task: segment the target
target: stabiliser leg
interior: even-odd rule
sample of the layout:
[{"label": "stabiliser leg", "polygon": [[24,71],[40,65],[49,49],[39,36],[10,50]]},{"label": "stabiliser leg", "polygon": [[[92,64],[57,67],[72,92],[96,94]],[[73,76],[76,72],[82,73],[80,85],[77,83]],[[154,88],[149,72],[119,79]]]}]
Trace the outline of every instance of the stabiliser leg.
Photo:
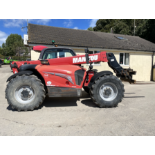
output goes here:
[{"label": "stabiliser leg", "polygon": [[132,71],[134,70],[129,68],[127,69],[123,69],[118,63],[113,53],[107,53],[108,64],[110,68],[111,67],[113,69],[116,74],[117,77],[120,77],[121,80],[129,82],[131,85],[131,83],[135,83],[137,81],[132,79],[132,75],[135,75],[136,73],[136,71]]}]

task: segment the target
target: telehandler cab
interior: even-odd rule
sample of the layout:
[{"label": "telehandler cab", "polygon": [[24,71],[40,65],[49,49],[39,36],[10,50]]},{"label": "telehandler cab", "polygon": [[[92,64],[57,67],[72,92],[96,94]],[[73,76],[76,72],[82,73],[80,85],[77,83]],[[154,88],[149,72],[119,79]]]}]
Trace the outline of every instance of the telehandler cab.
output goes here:
[{"label": "telehandler cab", "polygon": [[68,48],[60,48],[58,47],[48,48],[45,46],[38,45],[40,46],[35,46],[32,48],[34,51],[41,52],[38,60],[34,60],[20,61],[14,61],[10,64],[11,70],[12,68],[13,73],[18,73],[20,66],[26,64],[41,64],[41,61],[40,60],[50,59],[57,58],[72,56],[76,56],[76,54],[72,49]]},{"label": "telehandler cab", "polygon": [[[33,110],[39,107],[43,102],[47,94],[50,97],[81,97],[82,93],[82,87],[88,93],[95,104],[102,108],[115,107],[121,102],[124,96],[124,86],[121,80],[129,81],[127,82],[131,83],[135,83],[135,79],[134,81],[131,76],[137,73],[131,69],[123,69],[118,63],[113,53],[102,52],[94,54],[89,54],[88,49],[85,49],[85,55],[75,55],[67,57],[60,57],[61,53],[58,57],[51,59],[40,59],[36,61],[18,62],[19,64],[15,66],[16,73],[9,77],[7,81],[8,82],[6,90],[6,97],[8,104],[19,111]],[[104,71],[98,72],[94,69],[92,63],[95,62],[107,62],[109,66],[113,69],[117,76],[114,76],[112,72],[108,71]],[[40,48],[38,45],[38,50],[42,50],[42,53],[46,53],[54,48]],[[80,65],[82,64],[90,64],[88,71]]]}]

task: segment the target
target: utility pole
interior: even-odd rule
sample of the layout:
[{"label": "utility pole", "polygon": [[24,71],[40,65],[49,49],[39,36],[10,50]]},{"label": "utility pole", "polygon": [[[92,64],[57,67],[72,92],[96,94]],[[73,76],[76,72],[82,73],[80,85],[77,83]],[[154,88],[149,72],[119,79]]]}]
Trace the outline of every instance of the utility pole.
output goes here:
[{"label": "utility pole", "polygon": [[27,35],[28,33],[28,18],[27,20]]},{"label": "utility pole", "polygon": [[110,31],[110,33],[113,33],[113,28],[111,28]]},{"label": "utility pole", "polygon": [[22,29],[27,28],[27,35],[28,33],[28,18],[27,20],[27,26],[20,28]]},{"label": "utility pole", "polygon": [[[28,35],[28,18],[27,20],[27,26],[20,28],[22,29],[27,28],[27,37]],[[29,49],[28,47],[28,51],[29,53]]]}]

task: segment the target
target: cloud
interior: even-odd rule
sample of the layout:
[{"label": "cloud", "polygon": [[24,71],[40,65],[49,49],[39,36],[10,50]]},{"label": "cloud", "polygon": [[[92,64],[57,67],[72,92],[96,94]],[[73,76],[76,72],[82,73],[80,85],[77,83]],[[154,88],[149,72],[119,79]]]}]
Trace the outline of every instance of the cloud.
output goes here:
[{"label": "cloud", "polygon": [[[4,20],[4,26],[7,27],[21,27],[26,26],[27,19],[7,19],[9,20]],[[51,19],[28,19],[28,22],[32,23],[31,22],[33,23],[42,24],[44,25],[47,24],[50,20]]]},{"label": "cloud", "polygon": [[64,22],[64,25],[67,27],[71,27],[73,24],[72,20],[70,19],[68,19],[68,20]]},{"label": "cloud", "polygon": [[37,22],[39,24],[44,24],[44,25],[48,23],[48,21],[49,23],[51,19],[38,19]]},{"label": "cloud", "polygon": [[89,28],[90,27],[95,27],[96,25],[96,23],[98,19],[92,19],[90,22]]},{"label": "cloud", "polygon": [[78,27],[74,27],[73,29],[78,29]]},{"label": "cloud", "polygon": [[9,20],[5,20],[4,25],[6,27],[21,27],[24,21],[23,19],[11,19]]},{"label": "cloud", "polygon": [[4,32],[0,31],[0,47],[2,44],[3,43],[6,41],[8,35]]}]

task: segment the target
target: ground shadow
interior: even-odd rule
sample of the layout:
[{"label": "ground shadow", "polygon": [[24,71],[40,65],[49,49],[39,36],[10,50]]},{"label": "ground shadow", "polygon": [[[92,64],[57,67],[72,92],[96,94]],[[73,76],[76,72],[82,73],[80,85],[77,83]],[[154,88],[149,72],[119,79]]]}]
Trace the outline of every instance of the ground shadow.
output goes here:
[{"label": "ground shadow", "polygon": [[[98,106],[90,99],[90,95],[84,91],[82,91],[82,97],[78,98],[74,97],[56,97],[52,98],[46,97],[42,105],[37,108],[37,110],[38,110],[45,106],[46,107],[62,107],[77,106],[77,101],[81,99],[82,99],[81,104],[83,104],[87,106],[97,108]],[[141,98],[146,96],[126,96],[123,98]],[[13,109],[12,108],[10,105],[6,108],[9,110],[14,111],[18,111]],[[124,93],[127,94],[136,94],[134,93]]]},{"label": "ground shadow", "polygon": [[152,82],[148,83],[136,83],[133,85],[146,85],[155,84],[155,82],[150,81]]},{"label": "ground shadow", "polygon": [[7,110],[12,111],[16,111],[18,110],[12,109],[11,105],[10,104],[7,108]]},{"label": "ground shadow", "polygon": [[99,108],[91,99],[84,99],[86,100],[82,100],[81,103],[85,105],[90,107]]},{"label": "ground shadow", "polygon": [[90,98],[90,95],[84,91],[82,91],[82,96],[79,98]]},{"label": "ground shadow", "polygon": [[49,107],[62,107],[73,106],[77,106],[77,101],[81,99],[82,98],[90,98],[89,94],[85,93],[87,92],[82,91],[82,96],[80,98],[74,97],[56,97],[52,98],[46,97],[46,98],[43,103],[42,106]]},{"label": "ground shadow", "polygon": [[[90,98],[89,94],[84,91],[82,91],[82,97],[79,98],[75,97],[54,97],[52,98],[46,97],[42,105],[37,108],[38,110],[45,106],[46,107],[66,107],[73,106],[77,106],[77,101],[82,98]],[[7,108],[7,109],[13,111],[17,111],[13,109],[11,109],[13,108],[9,105]],[[91,106],[93,106],[92,104],[92,100],[90,103],[91,104],[87,103],[87,104]]]},{"label": "ground shadow", "polygon": [[144,98],[146,96],[126,96],[123,98]]},{"label": "ground shadow", "polygon": [[137,93],[123,93],[125,94],[124,98],[144,98],[146,96],[127,96],[125,95],[135,94]]},{"label": "ground shadow", "polygon": [[[62,107],[73,106],[77,106],[77,101],[81,99],[88,98],[90,98],[90,95],[84,91],[82,91],[82,96],[80,98],[72,97],[62,97],[52,98],[46,97],[45,101],[43,102],[42,106],[49,107]],[[92,105],[93,102],[91,101],[90,103],[86,103],[88,104],[88,106],[94,107],[93,103]]]},{"label": "ground shadow", "polygon": [[[78,98],[72,98],[74,97],[70,98],[52,98],[46,97],[43,103],[42,102],[42,106],[41,104],[38,108],[35,109],[38,110],[44,107],[64,107],[73,106],[77,106],[77,102]],[[10,105],[6,108],[9,110],[13,111],[17,111],[18,110],[12,109],[12,107]]]},{"label": "ground shadow", "polygon": [[134,93],[123,93],[126,94],[136,94]]},{"label": "ground shadow", "polygon": [[73,106],[77,106],[77,102],[78,98],[70,97],[60,97],[62,98],[58,97],[60,98],[55,97],[57,98],[52,98],[46,97],[46,98],[43,103],[42,106],[49,107],[62,107]]}]

